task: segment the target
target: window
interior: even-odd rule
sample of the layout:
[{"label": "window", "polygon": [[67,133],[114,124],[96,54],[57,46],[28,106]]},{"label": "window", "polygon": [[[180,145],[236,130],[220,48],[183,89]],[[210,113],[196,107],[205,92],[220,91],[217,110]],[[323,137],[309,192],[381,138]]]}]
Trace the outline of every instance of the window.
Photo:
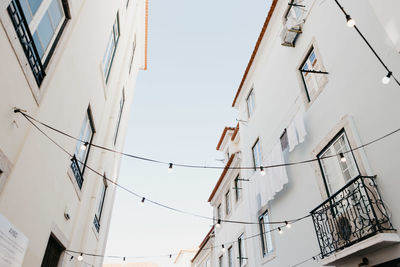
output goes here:
[{"label": "window", "polygon": [[228,248],[228,267],[234,267],[234,263],[233,258],[234,260],[233,250],[232,246]]},{"label": "window", "polygon": [[223,261],[223,256],[222,254],[219,258],[218,263],[219,261],[219,265],[217,266],[222,267],[224,266]]},{"label": "window", "polygon": [[92,141],[94,133],[94,126],[90,110],[88,109],[83,121],[80,133],[78,139],[82,141],[77,142],[74,155],[72,161],[71,167],[79,187],[81,189],[83,182],[83,176]]},{"label": "window", "polygon": [[248,117],[250,118],[253,113],[255,105],[255,102],[254,91],[252,88],[246,100],[247,106]]},{"label": "window", "polygon": [[205,263],[205,267],[211,267],[210,261],[210,257],[209,259],[208,257]]},{"label": "window", "polygon": [[129,71],[129,75],[131,72],[131,71],[133,63],[135,53],[136,45],[136,36],[135,34],[134,39],[132,47],[132,52],[130,60]]},{"label": "window", "polygon": [[242,187],[241,189],[242,184],[240,179],[240,175],[238,174],[234,181],[235,197],[235,198],[237,202],[241,197],[241,193]]},{"label": "window", "polygon": [[53,235],[50,235],[44,256],[42,262],[41,267],[57,267],[60,260],[60,257],[65,248]]},{"label": "window", "polygon": [[225,195],[226,212],[227,215],[230,214],[231,210],[230,192],[229,190],[228,190]]},{"label": "window", "polygon": [[101,217],[105,199],[107,187],[107,182],[105,178],[104,177],[101,187],[100,195],[99,200],[98,206],[96,212],[94,219],[94,222],[93,222],[96,228],[97,232],[99,232],[100,224]]},{"label": "window", "polygon": [[125,99],[124,88],[122,91],[122,95],[120,101],[118,113],[118,117],[116,126],[114,136],[114,145],[115,145],[117,140],[119,129],[120,124],[123,110],[125,101]]},{"label": "window", "polygon": [[323,67],[320,61],[317,57],[316,50],[312,47],[301,67],[300,70],[303,81],[305,88],[308,101],[311,102],[315,98],[317,94],[322,88],[325,84],[327,80],[326,78],[326,74],[320,73],[312,73],[306,71],[323,71]]},{"label": "window", "polygon": [[68,18],[68,10],[67,1],[55,0],[12,0],[7,9],[23,49],[33,73],[39,87],[45,75],[44,69],[46,68],[60,36],[64,29]]},{"label": "window", "polygon": [[217,208],[217,220],[222,219],[221,204],[219,204]]},{"label": "window", "polygon": [[245,266],[247,262],[247,259],[245,250],[245,246],[243,238],[244,238],[244,234],[241,234],[238,239],[238,244],[239,262],[239,267]]},{"label": "window", "polygon": [[253,159],[254,169],[256,170],[258,166],[259,168],[261,165],[261,161],[262,157],[260,145],[259,139],[257,139],[257,140],[253,146],[252,149]]},{"label": "window", "polygon": [[285,129],[280,138],[281,146],[283,152],[286,148],[288,148],[289,144],[288,141],[287,130]]},{"label": "window", "polygon": [[304,3],[298,3],[302,0],[291,0],[287,11],[284,17],[284,28],[282,34],[281,32],[282,45],[292,47],[294,47],[296,42],[297,38],[302,31],[302,25],[304,22],[304,7],[300,6]]},{"label": "window", "polygon": [[339,133],[317,156],[319,160],[320,165],[324,180],[328,195],[330,195],[334,193],[344,186],[347,182],[356,177],[360,175],[356,161],[353,154],[345,132],[343,128]]},{"label": "window", "polygon": [[270,231],[269,218],[268,210],[267,210],[257,219],[259,220],[260,234],[262,247],[262,251],[264,257],[273,251],[271,234]]},{"label": "window", "polygon": [[112,30],[109,37],[108,42],[105,53],[103,59],[102,66],[103,64],[103,72],[107,83],[112,65],[115,53],[119,39],[120,34],[119,27],[119,14],[117,13],[113,26]]}]

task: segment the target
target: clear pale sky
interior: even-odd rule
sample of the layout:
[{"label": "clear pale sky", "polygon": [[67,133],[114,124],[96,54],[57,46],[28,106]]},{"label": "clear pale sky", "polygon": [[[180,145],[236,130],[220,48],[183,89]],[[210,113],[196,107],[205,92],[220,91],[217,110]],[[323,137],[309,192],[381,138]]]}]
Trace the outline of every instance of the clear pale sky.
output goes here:
[{"label": "clear pale sky", "polygon": [[[149,0],[149,70],[139,72],[125,147],[125,152],[170,162],[216,165],[222,164],[217,159],[223,157],[215,149],[224,126],[236,126],[236,113],[231,104],[265,19],[271,0]],[[106,252],[109,255],[136,256],[150,256],[177,253],[182,249],[190,249],[198,247],[211,225],[211,221],[176,213],[147,203],[143,206],[139,205],[140,200],[121,190],[117,190]],[[149,198],[170,206],[207,216],[212,216],[212,209],[207,200],[219,176],[221,171],[174,168],[173,173],[169,174],[166,166],[124,158],[122,162],[119,183]],[[156,258],[142,260],[157,263],[162,267],[169,266],[169,258]],[[105,263],[116,262],[106,258]]]}]

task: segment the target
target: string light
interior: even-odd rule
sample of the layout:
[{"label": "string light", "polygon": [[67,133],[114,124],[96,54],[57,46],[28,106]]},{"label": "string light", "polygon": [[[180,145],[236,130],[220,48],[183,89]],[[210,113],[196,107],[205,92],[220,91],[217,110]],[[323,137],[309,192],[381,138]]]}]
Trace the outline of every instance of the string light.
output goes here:
[{"label": "string light", "polygon": [[145,197],[142,197],[140,204],[143,206],[145,201]]},{"label": "string light", "polygon": [[82,143],[82,145],[80,147],[81,150],[83,151],[87,149],[89,143],[87,142],[86,142]]},{"label": "string light", "polygon": [[[72,157],[68,151],[57,143],[50,137],[39,128],[33,121],[35,121],[40,124],[47,128],[65,136],[80,142],[84,142],[83,141],[73,136],[46,124],[36,119],[25,113],[20,109],[14,107],[14,113],[20,113],[45,136],[66,153],[67,153]],[[335,155],[326,156],[318,158],[308,159],[300,161],[286,163],[263,166],[262,165],[263,169],[298,165],[303,164],[307,164],[318,161],[322,159],[332,158],[338,156],[338,154],[333,154]],[[146,158],[122,152],[118,151],[105,147],[95,144],[91,143],[90,146],[105,150],[114,153],[133,158],[140,160],[147,161],[160,164],[171,164],[169,163],[149,158]],[[231,167],[211,166],[198,165],[178,164],[173,164],[176,166],[188,168],[207,169],[222,169],[249,170],[253,170],[254,166]],[[351,149],[344,152],[347,153],[353,151],[355,151],[372,144],[400,131],[400,128],[399,128],[381,137],[375,139],[367,143]],[[120,186],[114,182],[110,181],[118,186]],[[85,164],[83,161],[79,163]],[[392,75],[393,79],[395,77]]]},{"label": "string light", "polygon": [[279,226],[278,229],[279,234],[283,234],[283,231]]},{"label": "string light", "polygon": [[218,219],[217,222],[216,227],[219,228],[220,228],[221,224],[221,219]]},{"label": "string light", "polygon": [[[32,120],[34,120],[46,127],[63,134],[71,138],[74,138],[50,126],[46,125],[39,121],[35,119],[24,113],[19,109],[15,108],[14,111],[16,113],[20,113],[41,133],[48,139],[65,153],[71,157],[74,157],[65,148],[60,145],[33,122]],[[105,179],[112,184],[121,189],[136,197],[141,198],[143,203],[145,199],[144,197],[129,189],[117,183],[112,179],[103,176],[104,175],[78,159],[76,159],[78,163],[85,164],[85,167],[103,179]],[[160,207],[176,212],[197,217],[214,221],[216,219],[209,217],[182,210],[148,199],[149,202]],[[384,135],[369,142],[363,144],[346,152],[346,153],[360,149],[370,145],[374,143],[384,139],[398,132],[400,132],[400,128],[395,130]],[[302,161],[289,163],[269,166],[270,167],[292,166],[293,165],[305,163],[309,163],[320,159],[313,159]],[[250,222],[227,220],[223,220],[219,219],[219,223],[222,221],[227,223],[248,224],[259,224],[259,222]],[[263,223],[269,225],[276,224],[280,224],[285,222],[281,221],[279,222],[269,222]],[[292,222],[306,218],[312,215],[308,215],[303,217],[295,220],[290,220]],[[333,155],[329,156],[320,158],[321,159],[335,157],[338,155]],[[93,143],[91,146],[95,146]],[[216,227],[220,227],[217,224]]]},{"label": "string light", "polygon": [[168,172],[168,173],[172,173],[173,169],[173,163],[169,163]]},{"label": "string light", "polygon": [[224,253],[226,249],[225,248],[224,244],[222,244],[222,253]]},{"label": "string light", "polygon": [[173,261],[172,254],[170,254],[169,257],[171,262],[173,263],[174,259]]},{"label": "string light", "polygon": [[292,225],[287,221],[285,221],[286,227],[290,229]]},{"label": "string light", "polygon": [[264,175],[265,177],[266,173],[263,166],[260,166],[260,173],[263,177]]},{"label": "string light", "polygon": [[351,16],[347,14],[346,17],[347,22],[347,26],[351,28],[352,27],[354,27],[356,23],[355,20],[350,17]]},{"label": "string light", "polygon": [[77,259],[79,261],[83,261],[83,253],[80,253],[80,254]]},{"label": "string light", "polygon": [[387,75],[382,78],[382,83],[386,85],[390,83],[390,79],[392,75],[392,72],[389,71]]},{"label": "string light", "polygon": [[340,161],[342,162],[346,162],[346,157],[345,159],[344,153],[339,153],[340,157]]}]

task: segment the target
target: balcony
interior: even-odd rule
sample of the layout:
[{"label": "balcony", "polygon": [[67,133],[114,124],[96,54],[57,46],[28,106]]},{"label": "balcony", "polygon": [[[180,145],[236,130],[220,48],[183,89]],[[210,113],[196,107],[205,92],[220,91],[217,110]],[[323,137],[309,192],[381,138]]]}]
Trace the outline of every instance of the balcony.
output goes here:
[{"label": "balcony", "polygon": [[22,8],[18,0],[12,0],[7,9],[7,10],[12,22],[19,40],[22,46],[25,55],[28,61],[38,86],[40,86],[45,76],[45,71],[35,45],[30,31],[29,26],[24,15]]},{"label": "balcony", "polygon": [[394,229],[383,201],[378,190],[376,182],[376,176],[358,176],[349,182],[342,188],[317,207],[311,213],[319,244],[324,265],[337,263],[350,255],[368,251],[368,249],[376,249],[399,241],[397,234],[393,234],[396,230]]},{"label": "balcony", "polygon": [[77,183],[80,189],[82,188],[83,180],[83,176],[79,166],[79,163],[75,156],[76,155],[74,155],[71,160],[71,168],[74,175]]}]

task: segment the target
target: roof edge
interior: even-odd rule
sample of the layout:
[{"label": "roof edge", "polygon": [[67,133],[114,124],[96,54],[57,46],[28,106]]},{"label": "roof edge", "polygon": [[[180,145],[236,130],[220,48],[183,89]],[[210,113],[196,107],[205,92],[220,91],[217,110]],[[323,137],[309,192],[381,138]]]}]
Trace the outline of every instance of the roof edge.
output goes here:
[{"label": "roof edge", "polygon": [[259,36],[257,40],[256,44],[251,56],[248,64],[245,71],[240,84],[232,104],[232,107],[235,107],[236,102],[249,72],[259,48],[260,45],[265,33],[268,26],[273,13],[278,2],[278,0],[273,0],[267,16]]}]

